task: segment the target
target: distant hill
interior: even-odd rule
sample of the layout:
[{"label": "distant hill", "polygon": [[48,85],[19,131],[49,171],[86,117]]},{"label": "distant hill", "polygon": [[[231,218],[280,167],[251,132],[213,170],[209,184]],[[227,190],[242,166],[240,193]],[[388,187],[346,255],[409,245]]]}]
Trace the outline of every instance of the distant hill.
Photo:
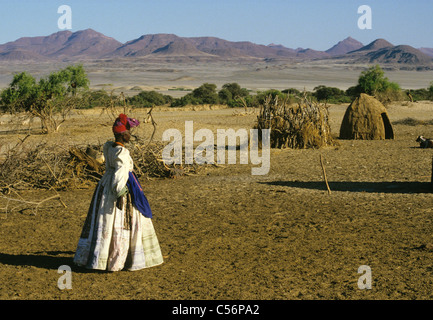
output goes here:
[{"label": "distant hill", "polygon": [[314,50],[309,48],[307,49],[297,50],[296,57],[301,58],[306,58],[321,59],[326,58],[331,56],[327,53],[328,52]]},{"label": "distant hill", "polygon": [[18,50],[22,50],[31,53],[48,56],[53,53],[57,51],[66,43],[68,39],[73,33],[69,31],[62,31],[55,33],[48,36],[28,37],[23,37],[16,40],[17,41],[10,42],[0,45],[0,53],[6,53]]},{"label": "distant hill", "polygon": [[392,44],[384,39],[377,39],[367,45],[360,48],[359,49],[347,52],[348,54],[359,53],[363,53],[370,52],[385,48],[391,47],[395,46]]},{"label": "distant hill", "polygon": [[193,38],[190,38],[196,45],[199,50],[220,56],[229,57],[245,57],[264,58],[287,57],[291,57],[295,55],[294,51],[283,46],[268,46],[256,44],[246,41],[234,42],[212,37],[197,37]]},{"label": "distant hill", "polygon": [[424,53],[425,54],[429,55],[429,56],[433,57],[433,48],[419,48],[418,50]]},{"label": "distant hill", "polygon": [[339,42],[335,45],[329,49],[325,51],[328,55],[333,56],[342,55],[352,51],[358,50],[364,46],[362,43],[350,37],[347,38]]},{"label": "distant hill", "polygon": [[159,49],[180,38],[173,34],[154,34],[150,35],[144,35],[136,39],[129,41],[115,49],[115,50],[102,56],[105,57],[136,57],[145,56],[150,54]]},{"label": "distant hill", "polygon": [[4,52],[0,52],[0,61],[36,61],[34,62],[41,61],[47,61],[48,59],[46,57],[34,52],[30,52],[25,50],[19,49],[16,49]]},{"label": "distant hill", "polygon": [[423,48],[419,50],[406,45],[395,46],[384,39],[378,39],[365,46],[360,42],[352,38],[348,37],[325,51],[320,51],[309,48],[300,48],[294,49],[276,44],[263,45],[245,41],[230,41],[214,37],[180,37],[174,34],[153,34],[143,35],[136,39],[122,43],[110,37],[91,29],[87,29],[75,32],[67,31],[59,31],[48,36],[30,37],[25,37],[0,45],[0,61],[40,61],[63,60],[80,61],[88,59],[112,59],[121,58],[132,59],[136,58],[160,61],[183,61],[234,60],[256,61],[301,60],[338,59],[342,61],[356,63],[383,63],[407,65],[432,65],[433,49]]},{"label": "distant hill", "polygon": [[179,38],[160,48],[159,48],[152,52],[153,55],[158,55],[181,56],[196,57],[199,56],[212,56],[212,55],[199,50],[196,47],[191,41],[181,38]]},{"label": "distant hill", "polygon": [[412,47],[407,45],[401,45],[393,47],[387,47],[374,51],[368,53],[363,57],[357,60],[360,61],[374,63],[401,64],[419,65],[430,64],[433,62],[432,57],[431,57]]},{"label": "distant hill", "polygon": [[[122,44],[114,39],[106,36],[91,29],[87,29],[73,33],[69,31],[61,31],[45,37],[27,37],[21,38],[15,41],[0,45],[0,53],[3,57],[10,56],[12,52],[19,50],[21,53],[25,52],[25,54],[15,54],[15,60],[27,60],[29,56],[33,59],[37,57],[54,58],[62,58],[66,57],[71,58],[77,57],[92,58],[97,58],[106,53],[111,52]],[[1,55],[0,60],[2,60]]]},{"label": "distant hill", "polygon": [[50,54],[50,56],[62,57],[60,56],[73,57],[97,58],[106,53],[111,52],[117,48],[122,44],[118,41],[112,38],[106,36],[91,29],[87,29],[82,31],[78,31],[74,33],[72,33],[58,50]]}]

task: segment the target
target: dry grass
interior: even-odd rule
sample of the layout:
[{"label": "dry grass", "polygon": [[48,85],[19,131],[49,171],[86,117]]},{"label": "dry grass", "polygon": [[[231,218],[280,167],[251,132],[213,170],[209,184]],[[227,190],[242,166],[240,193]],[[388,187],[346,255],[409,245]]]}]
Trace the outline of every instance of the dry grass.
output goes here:
[{"label": "dry grass", "polygon": [[287,100],[279,100],[278,97],[273,98],[269,96],[261,107],[257,120],[257,129],[271,129],[271,148],[293,148],[297,149],[310,148],[319,148],[336,144],[331,134],[331,130],[329,122],[329,113],[326,105],[311,102],[304,98],[302,102],[295,105],[289,104]]},{"label": "dry grass", "polygon": [[428,125],[433,125],[433,119],[429,120],[421,120],[410,117],[407,117],[407,118],[399,120],[393,122],[393,124],[405,125],[409,126]]}]

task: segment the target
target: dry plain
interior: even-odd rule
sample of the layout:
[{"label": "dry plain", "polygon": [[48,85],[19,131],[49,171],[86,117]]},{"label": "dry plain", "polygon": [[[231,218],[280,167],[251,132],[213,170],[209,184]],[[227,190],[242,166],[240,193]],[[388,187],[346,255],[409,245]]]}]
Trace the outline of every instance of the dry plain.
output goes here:
[{"label": "dry plain", "polygon": [[[364,141],[338,140],[338,146],[315,150],[271,149],[271,166],[268,175],[251,176],[251,165],[238,164],[204,168],[195,174],[174,179],[151,179],[141,181],[154,213],[154,222],[165,260],[164,265],[140,271],[111,273],[90,271],[73,266],[72,259],[92,195],[92,188],[58,191],[66,208],[56,201],[45,202],[34,215],[31,210],[1,212],[0,229],[0,299],[159,299],[389,299],[433,299],[433,238],[432,215],[433,193],[430,185],[433,153],[431,149],[420,149],[415,141],[417,135],[432,136],[433,125],[408,125],[394,124],[396,139],[383,141]],[[256,114],[241,115],[243,110],[214,107],[177,109],[160,108],[152,111],[158,128],[154,139],[160,140],[165,129],[176,128],[183,132],[185,121],[194,121],[194,129],[207,128],[215,132],[219,128],[253,128]],[[48,135],[32,134],[25,142],[30,144],[44,142],[66,146],[99,143],[111,138],[111,120],[97,109],[75,114],[62,125],[59,132]],[[433,120],[433,102],[402,103],[398,102],[388,106],[390,120],[394,123],[409,117],[420,120]],[[27,134],[3,114],[0,134],[3,146],[14,143]],[[348,105],[331,105],[329,110],[333,135],[337,137],[344,112]],[[60,265],[69,265],[72,269],[72,290],[60,290],[57,285]],[[358,267],[368,265],[372,271],[372,290],[358,289]],[[47,198],[55,194],[53,190],[23,190],[19,195],[29,201]],[[324,158],[331,194],[326,191],[320,164],[320,153]],[[150,137],[153,127],[146,122],[136,132],[140,137]],[[430,76],[426,73],[412,73],[420,81],[413,87],[427,87],[421,83]],[[232,78],[221,75],[220,82],[238,82],[245,87],[240,78]],[[255,88],[266,88],[266,81],[258,76]],[[148,110],[135,110],[134,115],[142,119]],[[279,79],[280,87],[291,87]],[[343,76],[342,83],[353,86]],[[201,84],[205,78],[194,77]],[[355,82],[359,70],[353,72]],[[138,83],[135,77],[130,83]],[[249,75],[252,84],[255,78]]]}]

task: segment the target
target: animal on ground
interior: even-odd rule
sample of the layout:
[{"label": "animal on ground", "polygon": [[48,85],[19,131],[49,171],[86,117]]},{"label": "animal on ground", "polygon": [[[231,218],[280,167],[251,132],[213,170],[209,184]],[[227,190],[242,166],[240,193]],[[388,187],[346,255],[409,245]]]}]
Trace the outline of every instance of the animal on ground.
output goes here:
[{"label": "animal on ground", "polygon": [[421,148],[433,148],[433,139],[429,139],[422,136],[418,136],[418,139],[417,137],[416,142],[419,142]]}]

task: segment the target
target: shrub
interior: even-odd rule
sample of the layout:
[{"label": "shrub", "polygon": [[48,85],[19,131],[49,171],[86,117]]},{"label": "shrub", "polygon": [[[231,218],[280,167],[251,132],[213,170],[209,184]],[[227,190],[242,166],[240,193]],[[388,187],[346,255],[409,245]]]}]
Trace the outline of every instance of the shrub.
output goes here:
[{"label": "shrub", "polygon": [[353,100],[354,99],[361,93],[360,87],[358,86],[351,86],[353,87],[349,87],[345,92],[346,96]]},{"label": "shrub", "polygon": [[226,104],[231,107],[243,107],[244,105],[242,101],[242,100],[245,101],[249,99],[245,99],[250,96],[248,89],[242,88],[239,84],[235,83],[228,83],[223,85],[221,90],[218,92],[219,102],[225,104]]},{"label": "shrub", "polygon": [[233,99],[233,95],[232,95],[231,91],[226,88],[222,88],[218,93],[218,96],[221,103],[229,104]]},{"label": "shrub", "polygon": [[340,88],[332,87],[327,87],[323,85],[317,87],[316,88],[315,86],[313,96],[315,96],[318,101],[325,101],[331,103],[343,103],[350,102],[350,97],[347,96],[345,91],[338,89]]},{"label": "shrub", "polygon": [[172,100],[171,107],[179,107],[188,105],[211,104],[215,104],[219,103],[219,97],[216,91],[216,86],[217,85],[213,84],[206,83],[195,89],[190,93],[180,98]]},{"label": "shrub", "polygon": [[101,89],[102,90],[92,91],[88,91],[83,94],[81,103],[80,103],[74,107],[77,109],[89,109],[97,107],[106,107],[111,104],[112,98],[106,91]]},{"label": "shrub", "polygon": [[202,104],[216,104],[219,102],[218,95],[216,92],[216,87],[218,87],[214,84],[205,83],[198,88],[194,89],[191,94],[196,99]]},{"label": "shrub", "polygon": [[431,96],[429,90],[424,88],[422,89],[414,89],[406,90],[404,91],[408,97],[409,95],[412,97],[413,101],[429,100]]},{"label": "shrub", "polygon": [[429,86],[428,90],[430,94],[430,100],[433,100],[433,81],[431,82],[430,83],[430,88]]},{"label": "shrub", "polygon": [[132,97],[127,99],[128,103],[135,106],[136,107],[141,107],[148,108],[154,106],[159,106],[171,103],[174,99],[172,97],[168,95],[164,95],[155,91],[142,91],[136,95]]},{"label": "shrub", "polygon": [[262,92],[258,92],[254,99],[256,99],[258,104],[261,105],[265,103],[266,99],[268,99],[268,97],[271,97],[272,100],[275,100],[275,98],[278,98],[280,101],[284,99],[288,98],[288,94],[287,94],[275,89],[271,89]]},{"label": "shrub", "polygon": [[193,96],[192,93],[188,93],[188,94],[180,98],[175,99],[171,102],[170,106],[173,107],[180,107],[188,105],[196,105],[200,104],[200,101]]},{"label": "shrub", "polygon": [[290,94],[294,96],[301,97],[302,97],[302,92],[294,88],[290,88],[288,89],[282,90],[282,93]]}]

